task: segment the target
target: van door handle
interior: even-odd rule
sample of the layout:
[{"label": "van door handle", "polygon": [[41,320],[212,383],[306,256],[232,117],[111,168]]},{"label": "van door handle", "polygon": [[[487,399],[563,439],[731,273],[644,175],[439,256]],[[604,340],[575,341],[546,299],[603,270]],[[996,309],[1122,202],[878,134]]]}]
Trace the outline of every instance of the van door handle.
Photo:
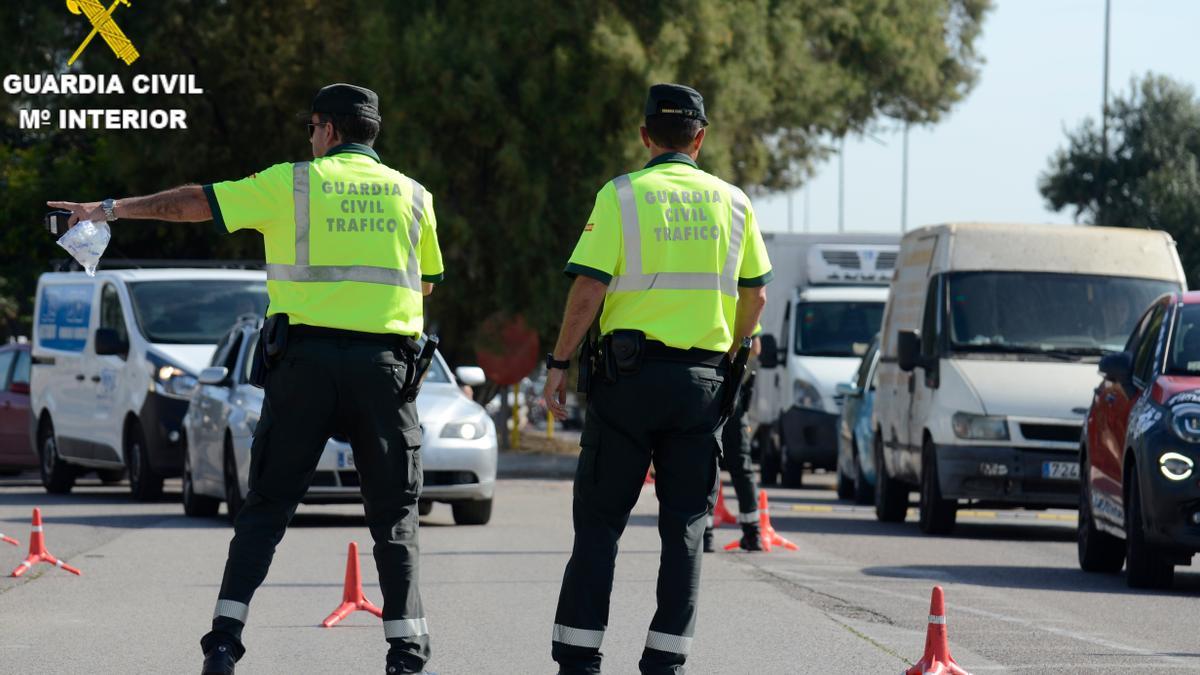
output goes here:
[{"label": "van door handle", "polygon": [[85,379],[85,375],[81,374],[77,374],[75,377],[76,381],[84,381]]},{"label": "van door handle", "polygon": [[95,375],[90,378],[92,382],[97,383],[101,382],[101,378],[99,375]]}]

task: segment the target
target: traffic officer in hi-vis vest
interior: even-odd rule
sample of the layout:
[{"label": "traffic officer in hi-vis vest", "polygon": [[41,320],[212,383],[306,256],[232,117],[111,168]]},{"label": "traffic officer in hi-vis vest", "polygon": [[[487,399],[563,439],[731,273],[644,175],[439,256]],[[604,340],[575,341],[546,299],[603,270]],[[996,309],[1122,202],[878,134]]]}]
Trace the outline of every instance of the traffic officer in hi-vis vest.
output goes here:
[{"label": "traffic officer in hi-vis vest", "polygon": [[[430,655],[428,629],[418,590],[418,496],[423,482],[420,457],[421,431],[414,399],[435,340],[422,341],[423,298],[444,275],[431,196],[418,182],[383,164],[372,147],[381,122],[376,93],[357,86],[336,83],[319,90],[306,121],[315,160],[276,165],[242,180],[180,188],[153,195],[88,204],[50,203],[73,211],[72,220],[152,219],[178,221],[214,220],[230,231],[256,229],[264,238],[270,307],[261,335],[258,358],[264,365],[265,400],[251,450],[250,492],[237,519],[211,629],[201,642],[205,655],[203,674],[231,673],[244,651],[241,638],[252,595],[265,578],[274,553],[312,477],[327,440],[337,432],[346,436],[353,447],[382,590],[388,673],[420,673]],[[278,665],[267,670],[291,670],[296,666]]]},{"label": "traffic officer in hi-vis vest", "polygon": [[707,123],[701,94],[686,86],[659,83],[649,90],[641,136],[652,160],[641,170],[617,177],[602,188],[565,272],[574,279],[554,353],[547,356],[548,375],[544,393],[549,409],[563,419],[567,362],[584,338],[602,303],[600,344],[581,361],[581,379],[587,381],[588,407],[574,487],[574,547],[564,575],[553,629],[552,654],[562,673],[599,673],[618,543],[652,460],[655,467],[662,549],[655,611],[639,666],[643,673],[681,673],[693,638],[705,522],[716,491],[722,418],[729,394],[730,354],[737,351],[743,367],[746,349],[737,349],[750,336],[765,304],[765,285],[773,275],[750,202],[741,190],[697,168]]},{"label": "traffic officer in hi-vis vest", "polygon": [[[739,543],[742,549],[748,551],[763,551],[759,521],[758,498],[751,458],[751,440],[746,419],[752,397],[756,375],[752,367],[748,367],[732,415],[725,423],[722,435],[722,446],[723,452],[721,468],[728,471],[737,496],[738,506],[737,518],[743,533]],[[704,535],[704,552],[714,552],[713,516],[710,510]],[[757,357],[761,352],[761,325],[756,325],[752,337],[750,356]],[[718,482],[718,490],[722,488]]]}]

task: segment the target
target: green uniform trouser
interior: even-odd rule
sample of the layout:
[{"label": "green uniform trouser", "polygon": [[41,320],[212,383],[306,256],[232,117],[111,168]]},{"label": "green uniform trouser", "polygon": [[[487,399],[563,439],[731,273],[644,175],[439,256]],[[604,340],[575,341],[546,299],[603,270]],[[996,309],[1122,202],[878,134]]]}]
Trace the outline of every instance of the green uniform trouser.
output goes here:
[{"label": "green uniform trouser", "polygon": [[725,369],[648,358],[636,374],[618,376],[616,383],[596,382],[590,395],[574,489],[573,516],[575,535],[573,550],[564,575],[553,632],[552,655],[563,673],[600,673],[601,643],[609,616],[609,606],[618,542],[639,495],[652,458],[656,472],[655,490],[660,505],[658,526],[662,547],[657,587],[657,610],[651,622],[645,649],[639,665],[643,674],[681,673],[693,636],[701,567],[703,530],[714,495],[719,452],[719,397]]},{"label": "green uniform trouser", "polygon": [[731,482],[735,490],[738,502],[738,516],[740,524],[755,526],[759,524],[758,499],[751,459],[751,440],[746,421],[747,409],[740,403],[749,401],[750,393],[744,392],[734,413],[724,425],[722,435],[723,455],[720,467],[730,473]]},{"label": "green uniform trouser", "polygon": [[397,339],[359,334],[361,338],[299,336],[294,329],[285,356],[268,372],[264,402],[251,453],[249,493],[236,522],[211,633],[201,641],[206,650],[217,640],[232,644],[239,658],[242,653],[241,635],[251,598],[266,576],[276,548],[308,487],[327,441],[335,433],[344,434],[352,445],[382,590],[385,635],[390,645],[387,663],[400,666],[402,672],[420,672],[430,655],[428,631],[418,591],[418,498],[422,483],[420,453],[421,433],[415,404],[403,401],[402,390],[413,359]]}]

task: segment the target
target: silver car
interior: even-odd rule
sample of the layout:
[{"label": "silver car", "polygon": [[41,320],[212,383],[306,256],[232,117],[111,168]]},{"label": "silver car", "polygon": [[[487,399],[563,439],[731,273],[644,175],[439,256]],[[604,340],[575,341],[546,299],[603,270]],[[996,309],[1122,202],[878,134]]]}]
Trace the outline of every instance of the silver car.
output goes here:
[{"label": "silver car", "polygon": [[[184,421],[186,447],[182,499],[185,513],[190,516],[214,516],[223,500],[231,519],[240,509],[247,491],[252,437],[263,404],[263,391],[247,382],[261,321],[254,317],[240,320],[218,344],[209,368],[201,372]],[[463,394],[457,381],[473,386],[483,383],[483,371],[474,367],[459,368],[454,377],[438,353],[426,376],[417,403],[424,434],[421,451],[424,479],[419,509],[426,516],[436,501],[450,504],[456,524],[486,525],[491,516],[497,465],[497,442],[495,426],[483,408]],[[304,503],[361,501],[359,482],[351,448],[344,438],[334,437],[327,442]]]}]

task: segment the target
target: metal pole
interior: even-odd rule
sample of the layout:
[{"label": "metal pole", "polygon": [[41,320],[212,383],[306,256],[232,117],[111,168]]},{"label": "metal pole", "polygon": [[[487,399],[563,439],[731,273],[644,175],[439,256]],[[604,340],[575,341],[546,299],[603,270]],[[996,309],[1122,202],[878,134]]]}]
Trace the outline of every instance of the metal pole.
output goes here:
[{"label": "metal pole", "polygon": [[796,223],[792,218],[792,197],[796,194],[796,190],[787,190],[787,231],[792,232],[796,231]]},{"label": "metal pole", "polygon": [[[1101,119],[1101,141],[1102,145],[1101,164],[1108,161],[1108,146],[1107,129],[1109,69],[1111,0],[1105,0],[1105,17],[1104,40],[1102,96]],[[1104,212],[1107,200],[1107,178],[1098,170],[1099,190],[1099,200],[1096,225],[1105,225]]]},{"label": "metal pole", "polygon": [[909,124],[906,120],[904,127],[903,134],[903,140],[902,192],[901,215],[901,233],[907,232],[908,179],[909,159]]},{"label": "metal pole", "polygon": [[838,157],[838,233],[844,233],[844,146],[845,140],[843,135],[840,141]]}]

